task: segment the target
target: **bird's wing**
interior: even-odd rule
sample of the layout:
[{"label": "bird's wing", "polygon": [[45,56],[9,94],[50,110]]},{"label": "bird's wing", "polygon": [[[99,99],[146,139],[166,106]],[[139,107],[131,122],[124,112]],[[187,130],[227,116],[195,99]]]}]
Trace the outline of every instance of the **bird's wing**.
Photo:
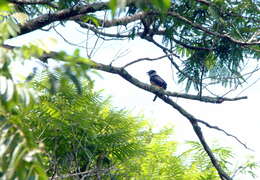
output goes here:
[{"label": "bird's wing", "polygon": [[160,76],[156,75],[154,76],[153,76],[150,78],[151,84],[156,85],[165,89],[166,89],[167,85],[167,84]]}]

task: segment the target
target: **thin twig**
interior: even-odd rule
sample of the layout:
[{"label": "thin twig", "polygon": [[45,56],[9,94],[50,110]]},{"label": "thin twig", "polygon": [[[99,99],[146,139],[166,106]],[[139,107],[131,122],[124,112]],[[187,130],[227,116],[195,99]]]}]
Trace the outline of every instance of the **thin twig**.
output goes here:
[{"label": "thin twig", "polygon": [[123,66],[122,68],[125,68],[136,63],[143,61],[153,61],[160,60],[166,57],[174,55],[172,54],[174,53],[170,54],[169,54],[155,58],[147,58],[149,57],[145,58],[140,58],[136,60],[132,61],[129,63]]},{"label": "thin twig", "polygon": [[57,179],[63,179],[67,178],[81,175],[88,176],[94,176],[100,173],[101,174],[105,174],[109,172],[110,171],[116,169],[113,167],[109,167],[111,168],[101,169],[95,169],[84,171],[85,172],[74,173],[62,175],[57,176],[53,177],[54,180]]},{"label": "thin twig", "polygon": [[198,122],[208,127],[222,132],[226,135],[232,137],[247,149],[251,151],[255,151],[250,148],[244,143],[235,136],[229,133],[222,129],[217,126],[210,125],[210,124],[202,120],[197,119]]}]

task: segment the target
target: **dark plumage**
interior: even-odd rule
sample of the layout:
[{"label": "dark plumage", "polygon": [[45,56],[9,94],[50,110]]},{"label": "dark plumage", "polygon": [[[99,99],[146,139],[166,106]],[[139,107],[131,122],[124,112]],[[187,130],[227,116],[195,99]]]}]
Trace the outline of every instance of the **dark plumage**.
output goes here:
[{"label": "dark plumage", "polygon": [[[151,70],[148,72],[146,73],[148,74],[150,78],[150,82],[151,84],[164,89],[165,91],[167,87],[167,83],[158,75],[157,75],[155,70]],[[157,96],[156,94],[153,100],[154,101],[156,100]]]}]

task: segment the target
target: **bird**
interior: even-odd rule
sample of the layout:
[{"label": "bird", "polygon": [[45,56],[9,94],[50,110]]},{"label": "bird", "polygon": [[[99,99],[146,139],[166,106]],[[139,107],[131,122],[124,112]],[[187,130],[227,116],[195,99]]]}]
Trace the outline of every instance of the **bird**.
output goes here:
[{"label": "bird", "polygon": [[[151,70],[146,73],[148,74],[150,78],[150,82],[151,84],[160,88],[163,88],[165,91],[167,87],[167,83],[158,75],[157,74],[155,70]],[[154,101],[156,100],[157,96],[156,94],[153,100]]]}]

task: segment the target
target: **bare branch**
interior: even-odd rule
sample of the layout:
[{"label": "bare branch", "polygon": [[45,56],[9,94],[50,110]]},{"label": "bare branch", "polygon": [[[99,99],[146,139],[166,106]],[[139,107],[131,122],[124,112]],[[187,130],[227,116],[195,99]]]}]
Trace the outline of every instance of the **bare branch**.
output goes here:
[{"label": "bare branch", "polygon": [[219,175],[222,180],[232,180],[224,171],[221,167],[214,155],[207,143],[204,137],[200,127],[196,118],[189,113],[176,103],[166,96],[162,96],[158,95],[163,101],[170,105],[185,117],[188,119],[192,126],[194,131],[196,134],[198,138],[204,149],[208,155],[213,165],[216,169]]},{"label": "bare branch", "polygon": [[100,31],[95,27],[81,21],[75,21],[83,28],[85,28],[90,30],[96,34],[99,35],[106,37],[118,38],[122,39],[123,38],[129,38],[132,36],[130,35],[116,34],[108,33]]},{"label": "bare branch", "polygon": [[210,128],[215,129],[222,132],[226,135],[232,137],[247,149],[253,151],[252,149],[251,149],[244,143],[235,136],[229,133],[222,129],[217,126],[210,125],[210,124],[204,121],[197,119],[197,123],[198,122],[205,125],[206,126]]},{"label": "bare branch", "polygon": [[195,100],[203,102],[210,103],[220,104],[224,102],[225,101],[236,101],[244,99],[247,99],[247,96],[243,96],[234,98],[215,97],[205,96],[200,96],[187,94],[172,92],[167,91],[163,94],[174,97],[178,97],[186,99]]},{"label": "bare branch", "polygon": [[78,45],[78,43],[75,43],[71,42],[68,40],[59,32],[58,31],[54,26],[52,26],[53,30],[67,43],[70,45],[75,46],[79,48],[84,48],[84,49],[87,47],[83,46]]},{"label": "bare branch", "polygon": [[[122,68],[125,68],[133,64],[143,61],[154,61],[162,59],[169,56],[171,56],[174,54],[169,54],[155,58],[147,58],[149,57],[145,58],[141,58],[133,61],[123,66]],[[177,56],[175,53],[174,55]]]},{"label": "bare branch", "polygon": [[146,16],[147,16],[148,13],[144,12],[140,12],[138,13],[137,13],[131,16],[126,16],[122,18],[110,20],[107,20],[102,22],[102,19],[101,21],[102,27],[109,27],[121,25],[125,26],[132,22],[134,22],[143,18]]}]

